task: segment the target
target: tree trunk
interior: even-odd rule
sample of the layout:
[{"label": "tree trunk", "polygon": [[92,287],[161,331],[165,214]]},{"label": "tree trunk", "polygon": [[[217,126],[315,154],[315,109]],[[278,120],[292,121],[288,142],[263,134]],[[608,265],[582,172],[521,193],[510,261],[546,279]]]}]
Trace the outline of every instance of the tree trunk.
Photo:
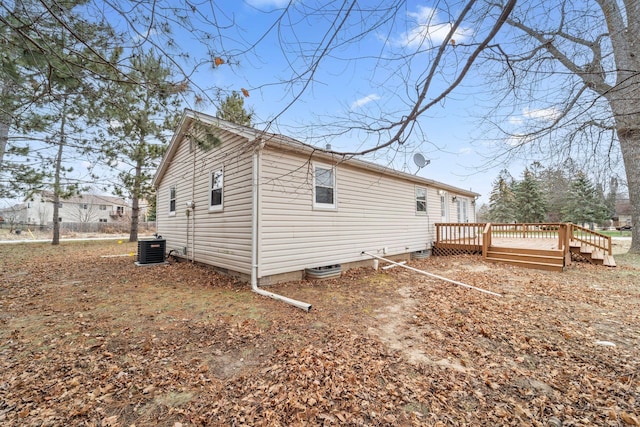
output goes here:
[{"label": "tree trunk", "polygon": [[53,232],[52,245],[58,245],[60,238],[59,208],[59,204],[61,191],[61,170],[63,150],[65,143],[65,130],[67,106],[67,98],[65,95],[63,102],[61,114],[60,131],[58,146],[58,151],[56,156],[53,191],[53,201],[54,205],[53,210]]},{"label": "tree trunk", "polygon": [[3,165],[4,157],[6,151],[6,147],[8,143],[8,138],[10,123],[9,125],[8,120],[4,120],[4,117],[0,116],[0,169],[4,169]]},{"label": "tree trunk", "polygon": [[[618,136],[625,166],[631,210],[632,224],[632,241],[629,253],[640,253],[640,126],[634,130],[618,131]],[[640,116],[637,123],[640,123]]]},{"label": "tree trunk", "polygon": [[636,2],[624,2],[624,14],[620,8],[620,4],[614,0],[598,0],[605,16],[613,50],[616,69],[616,84],[608,91],[599,93],[609,101],[615,119],[617,136],[619,141],[626,173],[633,229],[630,253],[640,253],[640,112],[638,108],[638,99],[640,99],[640,60],[637,53],[640,48],[640,37],[638,33],[640,22],[640,4]]},{"label": "tree trunk", "polygon": [[[636,57],[635,53],[640,44],[640,40],[637,34],[621,41],[621,37],[613,38],[621,52],[617,52],[616,59],[618,70],[616,84],[609,93],[602,94],[609,100],[616,124],[616,133],[618,138],[625,167],[633,228],[632,233],[631,253],[640,253],[640,113],[637,102],[640,98],[640,76],[638,72],[640,68],[640,62]],[[640,12],[635,15],[640,19]],[[628,44],[621,46],[624,41]]]},{"label": "tree trunk", "polygon": [[130,226],[130,231],[129,242],[136,242],[138,239],[139,217],[139,199],[135,194],[132,199],[132,214]]},{"label": "tree trunk", "polygon": [[[8,112],[0,111],[0,169],[4,169],[3,165],[4,157],[8,143],[8,139],[9,131],[11,123],[11,116]],[[2,86],[0,91],[0,95],[4,99],[8,96],[9,92],[9,84],[3,81]]]},{"label": "tree trunk", "polygon": [[136,166],[134,180],[134,187],[132,193],[132,215],[130,225],[130,231],[129,242],[135,242],[138,240],[139,218],[139,196],[141,193],[142,165],[142,160],[139,155],[136,161]]}]

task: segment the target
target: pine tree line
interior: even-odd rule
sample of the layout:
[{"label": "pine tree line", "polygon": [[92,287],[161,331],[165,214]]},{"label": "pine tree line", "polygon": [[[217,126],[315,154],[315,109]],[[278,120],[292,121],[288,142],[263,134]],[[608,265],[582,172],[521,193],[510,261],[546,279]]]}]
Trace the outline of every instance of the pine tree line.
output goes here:
[{"label": "pine tree line", "polygon": [[584,172],[564,167],[553,167],[543,168],[538,162],[525,169],[520,180],[514,179],[506,170],[502,170],[493,183],[488,205],[480,215],[489,222],[510,223],[570,222],[581,225],[591,225],[608,226],[615,213],[615,204],[618,186],[616,179],[611,179],[608,195],[605,195],[602,186],[594,184]]},{"label": "pine tree line", "polygon": [[[175,62],[141,43],[134,43],[104,20],[91,20],[83,7],[87,4],[82,0],[71,0],[59,3],[53,8],[38,0],[9,1],[0,8],[0,62],[0,197],[28,199],[44,192],[52,195],[53,244],[58,244],[60,227],[57,207],[63,199],[88,191],[106,191],[132,201],[130,241],[137,240],[139,203],[145,199],[154,211],[155,195],[150,183],[188,97],[194,95],[187,80],[176,78],[180,74]],[[220,103],[218,116],[246,125],[251,123],[252,114],[245,111],[242,97],[235,92]],[[77,170],[83,165],[87,170]]]}]

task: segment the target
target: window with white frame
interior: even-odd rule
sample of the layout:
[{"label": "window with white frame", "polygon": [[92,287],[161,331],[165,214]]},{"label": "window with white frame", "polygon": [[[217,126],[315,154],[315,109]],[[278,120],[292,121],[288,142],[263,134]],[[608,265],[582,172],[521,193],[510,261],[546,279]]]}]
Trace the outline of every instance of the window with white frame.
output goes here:
[{"label": "window with white frame", "polygon": [[222,210],[223,204],[223,189],[224,173],[222,169],[214,171],[210,173],[210,191],[209,206],[209,210]]},{"label": "window with white frame", "polygon": [[172,186],[170,187],[169,206],[169,214],[171,215],[175,215],[176,209],[176,186]]},{"label": "window with white frame", "polygon": [[419,213],[426,213],[427,211],[427,192],[426,188],[420,187],[416,187],[415,189],[416,207],[416,212]]},{"label": "window with white frame", "polygon": [[458,222],[463,223],[469,222],[468,209],[468,200],[466,199],[461,199],[459,196],[456,201],[457,205],[458,215]]},{"label": "window with white frame", "polygon": [[317,208],[325,208],[334,209],[336,206],[336,191],[335,170],[332,166],[318,165],[314,165],[314,194],[313,205]]}]

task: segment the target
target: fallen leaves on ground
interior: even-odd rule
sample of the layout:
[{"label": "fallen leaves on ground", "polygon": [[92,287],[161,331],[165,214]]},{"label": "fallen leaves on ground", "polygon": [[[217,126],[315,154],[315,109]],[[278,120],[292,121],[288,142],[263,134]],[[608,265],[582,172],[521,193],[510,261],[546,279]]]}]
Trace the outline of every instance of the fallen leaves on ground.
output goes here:
[{"label": "fallen leaves on ground", "polygon": [[614,268],[574,265],[564,273],[551,273],[483,263],[479,257],[432,258],[411,262],[412,266],[503,295],[497,298],[395,267],[380,273],[369,268],[348,271],[339,279],[316,282],[304,281],[273,286],[270,290],[314,304],[310,314],[250,292],[249,286],[201,266],[173,261],[167,266],[135,267],[131,257],[100,257],[130,250],[130,246],[113,243],[62,244],[57,250],[45,245],[0,246],[0,424],[10,426],[147,426],[236,425],[279,426],[304,425],[403,426],[490,425],[579,426],[639,426],[640,270],[623,267]]}]

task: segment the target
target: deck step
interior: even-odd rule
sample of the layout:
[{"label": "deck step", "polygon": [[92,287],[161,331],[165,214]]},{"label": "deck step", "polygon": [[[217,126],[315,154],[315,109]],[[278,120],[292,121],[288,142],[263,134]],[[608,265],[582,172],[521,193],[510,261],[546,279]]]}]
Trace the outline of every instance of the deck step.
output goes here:
[{"label": "deck step", "polygon": [[577,256],[577,260],[589,262],[595,265],[602,265],[611,267],[615,267],[616,265],[612,255],[606,254],[606,252],[600,248],[597,248],[591,245],[575,241],[570,241],[570,251]]},{"label": "deck step", "polygon": [[583,254],[591,254],[595,249],[594,247],[586,244],[582,244],[580,248],[580,252]]},{"label": "deck step", "polygon": [[611,267],[616,267],[616,264],[613,255],[605,255],[604,257],[603,264],[604,266]]},{"label": "deck step", "polygon": [[503,263],[521,267],[525,268],[546,270],[549,271],[564,271],[564,265],[555,263],[549,263],[534,261],[529,261],[509,259],[505,258],[491,257],[487,257],[486,261],[499,263]]},{"label": "deck step", "polygon": [[492,262],[500,262],[518,266],[525,268],[539,269],[553,271],[563,271],[565,263],[564,259],[564,255],[562,251],[555,249],[539,249],[517,248],[509,248],[493,246],[488,249],[486,256],[486,260]]}]

